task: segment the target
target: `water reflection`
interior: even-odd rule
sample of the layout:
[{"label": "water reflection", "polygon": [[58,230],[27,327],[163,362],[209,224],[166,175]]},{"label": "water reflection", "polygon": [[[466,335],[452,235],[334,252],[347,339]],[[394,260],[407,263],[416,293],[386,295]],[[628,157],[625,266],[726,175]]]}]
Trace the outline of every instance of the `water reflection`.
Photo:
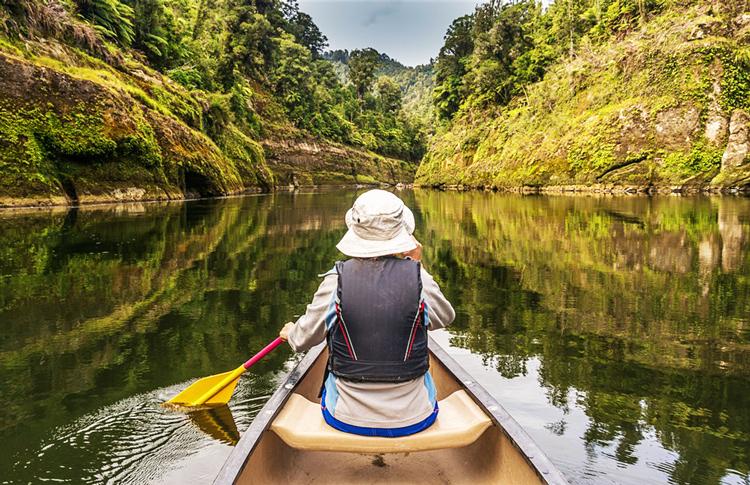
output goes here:
[{"label": "water reflection", "polygon": [[[103,465],[102,456],[118,449],[105,422],[102,440],[59,441],[54,436],[66,436],[88,419],[144,393],[236,367],[275,336],[280,324],[301,311],[318,284],[316,275],[336,258],[334,245],[343,224],[339,214],[326,206],[351,204],[350,195],[331,195],[320,201],[311,195],[254,197],[175,204],[128,205],[67,212],[7,214],[0,221],[0,323],[0,377],[4,386],[0,398],[0,435],[9,453],[0,458],[0,477],[5,481],[32,481],[55,477],[75,483],[99,481],[94,471]],[[141,422],[141,427],[130,427],[122,437],[125,442],[149,442],[186,423],[199,439],[175,447],[173,439],[155,446],[173,451],[167,454],[151,453],[164,463],[150,462],[150,474],[165,473],[174,462],[213,442],[184,417]],[[275,372],[289,360],[289,351],[279,349],[255,367],[251,399],[236,398],[241,415],[250,416],[275,388]],[[123,460],[114,465],[118,477],[137,477],[138,460]],[[172,416],[148,402],[127,415],[127,420],[154,412],[158,417]],[[28,460],[52,443],[56,459]],[[243,430],[250,421],[240,419],[233,408],[238,427]]]},{"label": "water reflection", "polygon": [[[747,327],[750,315],[750,268],[747,245],[750,200],[728,198],[706,199],[612,199],[549,197],[520,198],[495,195],[418,192],[416,198],[429,233],[428,256],[452,300],[460,302],[459,318],[452,332],[451,345],[468,348],[508,381],[534,373],[550,405],[562,411],[562,417],[545,425],[545,432],[568,437],[564,440],[549,439],[536,431],[536,438],[564,446],[579,437],[590,459],[597,459],[598,477],[614,477],[619,482],[647,480],[686,483],[745,483],[750,445],[750,335]],[[581,436],[569,433],[567,418],[575,407],[584,411],[586,424]],[[504,405],[521,408],[524,403],[488,380]],[[654,460],[653,442],[676,455],[664,464]],[[654,473],[634,465],[648,461]],[[567,463],[571,471],[581,464]]]},{"label": "water reflection", "polygon": [[[730,198],[654,198],[524,197],[493,194],[419,191],[400,193],[415,210],[418,237],[425,243],[425,263],[459,310],[454,328],[440,337],[467,369],[499,399],[575,482],[745,483],[750,461],[750,250],[750,200]],[[303,311],[323,272],[340,256],[334,246],[344,229],[342,216],[357,194],[339,192],[319,194],[281,194],[175,204],[133,204],[92,209],[5,214],[0,219],[0,437],[8,450],[0,460],[0,481],[11,483],[55,479],[71,483],[115,481],[184,483],[209,480],[232,445],[276,386],[281,372],[297,358],[277,350],[242,380],[229,409],[202,415],[177,414],[158,405],[192,379],[234,368],[273,338],[280,325]]]},{"label": "water reflection", "polygon": [[240,435],[232,413],[228,405],[223,406],[207,408],[188,412],[188,415],[193,424],[216,441],[223,442],[233,446],[239,441]]}]

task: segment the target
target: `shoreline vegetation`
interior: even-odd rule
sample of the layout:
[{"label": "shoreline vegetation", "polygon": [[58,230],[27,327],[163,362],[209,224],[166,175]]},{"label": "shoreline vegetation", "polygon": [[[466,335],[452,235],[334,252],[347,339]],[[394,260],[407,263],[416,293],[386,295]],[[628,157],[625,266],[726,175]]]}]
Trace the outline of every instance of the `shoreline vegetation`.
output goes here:
[{"label": "shoreline vegetation", "polygon": [[533,186],[529,185],[517,186],[502,186],[450,184],[426,185],[416,184],[415,187],[453,191],[477,191],[524,194],[553,194],[557,195],[580,194],[631,195],[683,195],[687,196],[696,195],[750,195],[750,186],[740,186],[720,187],[714,186],[687,186],[677,185],[673,186],[643,185],[598,184],[584,185],[547,185]]},{"label": "shoreline vegetation", "polygon": [[525,193],[681,194],[747,193],[750,186],[750,14],[739,0],[697,0],[687,5],[671,0],[583,0],[551,3],[546,9],[533,0],[504,3],[492,0],[450,24],[438,57],[425,66],[407,67],[372,49],[326,51],[327,38],[293,0],[230,0],[211,10],[204,1],[126,0],[9,0],[0,10],[0,207],[85,204],[123,201],[178,200],[238,194],[290,186],[411,184],[449,190],[473,189]]},{"label": "shoreline vegetation", "polygon": [[130,207],[136,211],[142,210],[143,204],[165,204],[204,200],[223,199],[291,192],[311,193],[342,189],[379,188],[386,189],[447,192],[489,192],[501,194],[565,196],[598,197],[664,197],[668,196],[685,197],[697,196],[750,198],[750,189],[746,188],[737,189],[691,188],[687,190],[682,187],[655,187],[588,185],[576,186],[474,187],[459,185],[446,185],[428,186],[400,182],[395,184],[385,183],[330,183],[314,185],[300,184],[279,185],[266,190],[258,188],[249,188],[235,193],[212,196],[198,196],[178,198],[143,199],[103,198],[71,204],[68,199],[55,203],[48,201],[42,205],[31,200],[14,200],[0,199],[0,215],[42,211],[53,211],[111,209],[128,211]]},{"label": "shoreline vegetation", "polygon": [[746,190],[750,182],[750,13],[745,2],[730,0],[679,2],[671,0],[623,0],[552,2],[546,10],[534,1],[491,2],[479,6],[473,14],[454,20],[435,64],[435,110],[442,123],[418,169],[416,184],[504,188],[535,187],[532,191],[562,192],[585,190],[601,191],[716,192]]},{"label": "shoreline vegetation", "polygon": [[430,101],[408,87],[430,78],[424,71],[406,67],[372,49],[336,52],[336,60],[323,58],[327,39],[294,1],[262,0],[231,0],[215,5],[199,0],[170,1],[160,0],[9,0],[0,7],[0,205],[73,205],[122,200],[168,200],[236,194],[249,190],[272,190],[277,184],[394,183],[411,181],[425,148],[425,129],[422,118],[408,114],[405,107]]}]

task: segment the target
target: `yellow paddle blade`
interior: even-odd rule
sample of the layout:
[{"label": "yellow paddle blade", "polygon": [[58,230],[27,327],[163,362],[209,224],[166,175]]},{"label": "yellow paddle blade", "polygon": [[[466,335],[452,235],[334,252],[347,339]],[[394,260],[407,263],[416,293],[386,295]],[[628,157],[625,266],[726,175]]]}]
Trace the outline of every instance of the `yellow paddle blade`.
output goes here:
[{"label": "yellow paddle blade", "polygon": [[242,373],[246,370],[241,366],[235,370],[202,378],[194,383],[166,403],[170,404],[184,406],[213,406],[226,405],[230,399]]}]

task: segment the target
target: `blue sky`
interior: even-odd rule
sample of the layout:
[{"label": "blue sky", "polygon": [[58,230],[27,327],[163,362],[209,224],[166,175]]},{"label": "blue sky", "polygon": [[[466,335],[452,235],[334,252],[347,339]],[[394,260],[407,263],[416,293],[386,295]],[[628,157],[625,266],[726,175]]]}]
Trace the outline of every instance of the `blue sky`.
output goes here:
[{"label": "blue sky", "polygon": [[331,49],[352,49],[366,47],[372,47],[398,60],[404,64],[412,66],[429,62],[430,58],[436,57],[443,42],[443,36],[454,18],[473,12],[476,0],[410,0],[406,1],[392,0],[299,0],[300,9],[310,15],[321,30],[328,38]]}]

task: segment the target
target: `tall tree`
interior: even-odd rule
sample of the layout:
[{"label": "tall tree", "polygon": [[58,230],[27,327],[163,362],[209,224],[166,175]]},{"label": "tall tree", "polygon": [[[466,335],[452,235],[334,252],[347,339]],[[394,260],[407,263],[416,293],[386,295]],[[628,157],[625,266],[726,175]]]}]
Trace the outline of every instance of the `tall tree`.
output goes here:
[{"label": "tall tree", "polygon": [[377,69],[380,57],[377,50],[370,48],[358,49],[351,52],[349,62],[349,79],[355,88],[358,98],[362,99],[370,89],[375,78],[375,70]]},{"label": "tall tree", "polygon": [[498,11],[493,12],[494,21],[489,31],[476,33],[474,53],[472,59],[472,70],[469,82],[474,96],[481,102],[507,103],[516,92],[515,63],[524,53],[534,47],[530,34],[527,30],[535,10],[535,2],[531,0],[519,0],[518,2],[503,5]]},{"label": "tall tree", "polygon": [[377,101],[379,110],[385,113],[394,114],[401,110],[402,104],[402,96],[401,89],[393,79],[387,76],[380,76],[376,83],[376,91],[378,96]]},{"label": "tall tree", "polygon": [[235,83],[235,71],[257,80],[265,80],[270,70],[272,59],[277,48],[275,38],[276,30],[269,20],[267,16],[260,13],[252,3],[249,4],[242,0],[230,0],[229,11],[227,18],[227,34],[224,52],[219,64],[218,77],[227,90]]},{"label": "tall tree", "polygon": [[436,85],[433,95],[438,117],[442,119],[450,119],[459,108],[463,97],[461,90],[463,77],[466,73],[468,60],[474,49],[474,41],[473,37],[474,15],[465,15],[454,20],[448,29],[444,38],[444,44],[440,51],[436,62],[435,71]]},{"label": "tall tree", "polygon": [[324,50],[328,45],[328,39],[320,30],[309,15],[303,12],[298,11],[290,20],[290,25],[289,29],[296,39],[299,44],[308,48],[315,59],[320,58]]}]

